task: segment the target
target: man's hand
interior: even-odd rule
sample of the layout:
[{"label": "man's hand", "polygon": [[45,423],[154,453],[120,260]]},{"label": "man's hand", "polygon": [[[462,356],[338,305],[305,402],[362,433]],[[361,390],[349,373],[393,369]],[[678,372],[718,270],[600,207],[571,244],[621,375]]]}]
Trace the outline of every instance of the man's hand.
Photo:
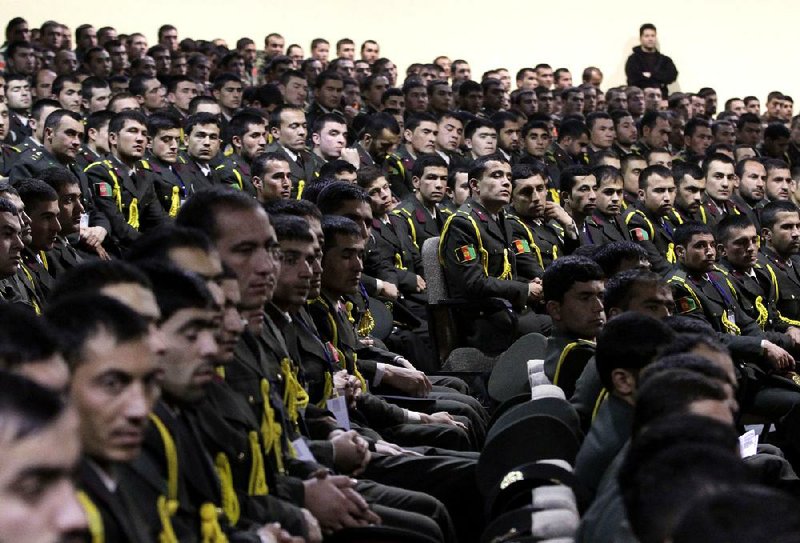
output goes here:
[{"label": "man's hand", "polygon": [[395,284],[383,280],[381,283],[381,288],[378,294],[383,296],[392,300],[397,300],[399,296],[399,292],[398,288]]},{"label": "man's hand", "polygon": [[800,345],[800,328],[792,326],[787,329],[786,334],[792,341],[795,346]]},{"label": "man's hand", "polygon": [[528,285],[528,296],[529,300],[533,302],[537,302],[541,300],[543,289],[541,279],[535,277]]},{"label": "man's hand", "polygon": [[416,288],[417,292],[421,292],[425,291],[426,287],[426,283],[424,279],[421,276],[417,275],[416,278]]},{"label": "man's hand", "polygon": [[82,227],[80,230],[80,239],[90,247],[95,248],[101,245],[107,236],[107,232],[103,227],[97,226],[92,227]]},{"label": "man's hand", "polygon": [[407,394],[418,397],[425,397],[431,392],[432,386],[426,375],[419,371],[385,364],[385,372],[382,379],[382,383],[393,387]]},{"label": "man's hand", "polygon": [[319,522],[323,531],[330,532],[349,527],[365,526],[371,523],[380,521],[379,517],[370,511],[367,504],[359,494],[351,488],[356,482],[348,477],[336,476],[328,476],[324,471],[303,482],[305,489],[305,505]]},{"label": "man's hand", "polygon": [[[305,540],[301,537],[294,537],[285,530],[282,529],[280,523],[271,523],[260,528],[257,533],[263,543],[304,543]],[[317,524],[317,531],[319,534],[319,539],[315,541],[321,541],[321,533]],[[312,541],[312,537],[309,537],[308,541]]]},{"label": "man's hand", "polygon": [[306,538],[308,543],[321,543],[323,538],[321,528],[319,522],[307,508],[302,508],[301,510],[304,518],[304,522],[308,536]]},{"label": "man's hand", "polygon": [[565,230],[565,234],[572,238],[576,235],[575,223],[571,216],[559,205],[551,201],[547,201],[545,204],[544,216],[546,220],[555,220],[563,226]]},{"label": "man's hand", "polygon": [[423,423],[434,424],[444,424],[467,430],[466,425],[454,419],[449,413],[443,411],[430,414],[423,414],[421,419]]},{"label": "man's hand", "polygon": [[345,432],[339,432],[331,439],[334,449],[334,460],[337,471],[351,475],[357,475],[364,472],[371,458],[368,443],[356,432],[352,430]]},{"label": "man's hand", "polygon": [[350,163],[357,169],[360,167],[360,158],[357,150],[353,148],[344,148],[341,152],[340,159],[344,160]]},{"label": "man's hand", "polygon": [[766,360],[772,365],[773,369],[781,371],[786,371],[794,368],[794,359],[788,352],[779,346],[769,341],[764,341],[762,344]]},{"label": "man's hand", "polygon": [[408,456],[423,456],[423,455],[415,451],[403,448],[396,444],[388,442],[384,440],[380,440],[376,442],[376,452],[389,456],[405,455]]}]

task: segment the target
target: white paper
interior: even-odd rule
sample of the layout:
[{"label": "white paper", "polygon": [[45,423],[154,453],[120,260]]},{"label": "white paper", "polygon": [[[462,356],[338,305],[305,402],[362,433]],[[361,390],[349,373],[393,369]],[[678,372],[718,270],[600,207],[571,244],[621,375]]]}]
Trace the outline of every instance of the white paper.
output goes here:
[{"label": "white paper", "polygon": [[754,430],[749,430],[739,437],[740,456],[743,458],[747,458],[756,454],[757,453],[758,437]]},{"label": "white paper", "polygon": [[351,429],[345,396],[339,396],[327,400],[327,409],[333,413],[338,425],[348,431]]},{"label": "white paper", "polygon": [[308,462],[317,462],[313,454],[312,454],[304,440],[301,438],[299,438],[291,442],[296,454],[297,459]]}]

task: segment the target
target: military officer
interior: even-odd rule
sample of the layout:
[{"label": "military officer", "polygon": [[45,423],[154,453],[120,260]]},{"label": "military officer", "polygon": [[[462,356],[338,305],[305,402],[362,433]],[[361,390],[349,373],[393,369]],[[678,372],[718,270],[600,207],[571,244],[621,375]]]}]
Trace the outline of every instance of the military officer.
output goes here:
[{"label": "military officer", "polygon": [[425,155],[419,157],[412,168],[412,183],[416,192],[408,198],[392,213],[406,220],[411,239],[415,246],[421,249],[423,244],[427,239],[439,236],[442,228],[452,212],[443,205],[442,201],[446,194],[448,171],[446,162],[439,155]]},{"label": "military officer", "polygon": [[222,164],[215,168],[216,172],[222,179],[222,183],[230,186],[237,190],[242,190],[254,196],[256,195],[256,189],[253,185],[251,166],[255,157],[266,150],[268,133],[265,120],[261,115],[245,111],[241,111],[233,116],[229,122],[227,130],[230,137],[233,153],[225,158]]},{"label": "military officer", "polygon": [[591,171],[597,180],[596,201],[596,207],[593,213],[585,219],[582,235],[582,243],[599,246],[616,241],[626,241],[631,239],[629,231],[624,224],[621,217],[621,205],[623,197],[623,180],[619,170],[611,166],[598,166]]},{"label": "military officer", "polygon": [[269,122],[269,128],[272,142],[265,151],[277,153],[285,157],[290,167],[290,173],[292,184],[291,195],[296,198],[300,198],[306,185],[316,178],[315,167],[315,161],[312,155],[306,148],[306,140],[308,133],[308,126],[306,120],[306,115],[300,107],[288,105],[280,105],[270,113]]}]

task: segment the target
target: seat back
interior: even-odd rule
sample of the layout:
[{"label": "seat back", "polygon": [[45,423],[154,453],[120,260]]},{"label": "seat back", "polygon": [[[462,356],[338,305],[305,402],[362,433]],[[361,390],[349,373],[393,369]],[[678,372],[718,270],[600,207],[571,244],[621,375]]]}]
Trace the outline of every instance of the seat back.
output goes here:
[{"label": "seat back", "polygon": [[434,305],[448,297],[448,293],[444,275],[444,271],[439,261],[438,250],[439,242],[440,238],[438,236],[425,240],[421,249],[421,256],[425,275],[426,287],[428,298],[428,303]]}]

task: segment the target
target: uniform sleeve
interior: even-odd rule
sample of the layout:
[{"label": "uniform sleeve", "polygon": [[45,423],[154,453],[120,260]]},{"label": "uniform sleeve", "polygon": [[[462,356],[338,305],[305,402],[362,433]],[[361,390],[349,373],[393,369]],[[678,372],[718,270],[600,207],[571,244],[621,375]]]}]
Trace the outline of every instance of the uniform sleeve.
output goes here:
[{"label": "uniform sleeve", "polygon": [[627,217],[625,221],[632,240],[644,248],[647,253],[651,268],[654,272],[665,275],[673,268],[656,246],[651,237],[650,227],[638,213],[633,213]]},{"label": "uniform sleeve", "polygon": [[139,237],[139,232],[128,224],[127,220],[117,206],[114,190],[114,183],[106,169],[101,166],[96,166],[87,170],[86,174],[92,191],[97,209],[109,222],[111,229],[109,233],[113,240],[124,246],[132,242]]},{"label": "uniform sleeve", "polygon": [[152,230],[160,226],[169,221],[169,217],[158,200],[155,190],[154,179],[154,175],[148,175],[145,189],[140,206],[140,218],[142,231]]},{"label": "uniform sleeve", "polygon": [[484,273],[477,239],[473,228],[468,219],[456,215],[450,222],[440,249],[440,257],[443,261],[446,282],[451,296],[481,299],[495,297],[506,299],[516,307],[524,307],[528,297],[528,286],[525,282],[513,280],[503,280],[493,277],[487,277]]}]

